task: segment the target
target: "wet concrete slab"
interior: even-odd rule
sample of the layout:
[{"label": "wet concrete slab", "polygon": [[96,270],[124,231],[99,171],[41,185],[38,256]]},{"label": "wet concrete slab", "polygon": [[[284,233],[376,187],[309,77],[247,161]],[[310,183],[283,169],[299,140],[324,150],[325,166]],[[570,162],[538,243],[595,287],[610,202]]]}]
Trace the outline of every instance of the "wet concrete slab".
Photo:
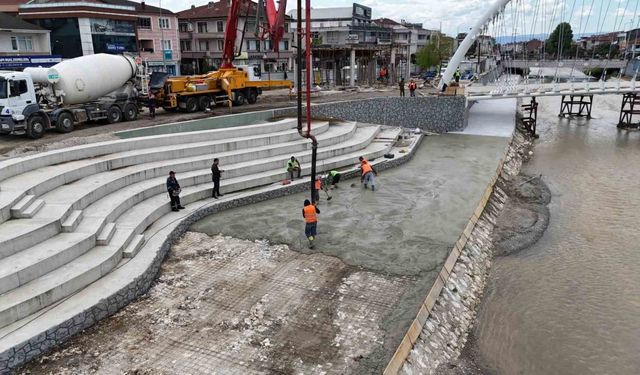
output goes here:
[{"label": "wet concrete slab", "polygon": [[309,196],[302,193],[223,212],[208,217],[193,225],[191,230],[212,235],[223,234],[242,239],[266,239],[275,244],[288,244],[292,249],[306,253],[321,253],[339,258],[347,264],[389,274],[404,275],[416,275],[434,270],[440,265],[464,228],[507,145],[508,139],[500,137],[483,137],[463,135],[443,135],[426,137],[410,162],[401,167],[380,173],[376,182],[376,191],[365,190],[358,179],[342,181],[337,189],[331,191],[332,200],[328,201],[326,194],[321,196],[317,243],[315,250],[309,251],[303,231],[304,224],[301,212],[304,200]]}]

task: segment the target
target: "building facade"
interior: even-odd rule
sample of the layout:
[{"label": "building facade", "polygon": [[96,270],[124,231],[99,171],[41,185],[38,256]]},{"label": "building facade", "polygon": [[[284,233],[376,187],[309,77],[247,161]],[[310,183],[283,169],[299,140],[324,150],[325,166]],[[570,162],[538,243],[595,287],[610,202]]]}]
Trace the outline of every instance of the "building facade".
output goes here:
[{"label": "building facade", "polygon": [[152,71],[163,71],[175,75],[181,74],[180,67],[181,58],[179,32],[179,24],[177,15],[165,9],[149,6],[143,2],[136,7],[138,16],[136,24],[137,44],[139,55],[147,64]]},{"label": "building facade", "polygon": [[50,44],[49,31],[38,26],[27,22],[15,16],[10,15],[6,13],[0,13],[0,70],[7,69],[20,69],[32,66],[50,66],[62,60],[57,56],[51,56],[51,48]]},{"label": "building facade", "polygon": [[[126,53],[136,54],[148,62],[152,69],[166,71],[173,74],[179,74],[180,53],[178,48],[178,24],[176,15],[167,10],[127,0],[79,0],[71,2],[59,0],[32,0],[27,3],[19,6],[19,16],[49,31],[52,54],[70,58],[97,53],[121,54]],[[146,47],[143,52],[142,43]]]},{"label": "building facade", "polygon": [[[324,8],[311,9],[312,52],[314,63],[315,75],[314,79],[317,84],[342,85],[361,83],[373,83],[377,77],[377,73],[380,67],[392,65],[391,61],[393,37],[393,31],[389,28],[376,24],[371,17],[372,12],[371,8],[355,3],[350,7]],[[288,14],[295,21],[297,14],[297,10],[292,10]],[[354,74],[352,79],[351,70],[352,64],[354,68]],[[303,9],[302,22],[306,22]],[[295,29],[295,24],[291,27]]]},{"label": "building facade", "polygon": [[[177,13],[179,24],[180,49],[182,54],[182,69],[185,74],[203,73],[215,69],[221,64],[224,47],[224,38],[230,2],[225,0],[221,0],[185,10]],[[249,9],[242,9],[239,13],[244,15],[238,21],[238,30],[235,49],[237,53],[233,64],[259,67],[260,71],[280,77],[286,72],[293,69],[293,56],[292,35],[290,31],[290,19],[285,19],[285,33],[279,44],[279,52],[275,52],[270,40],[264,40],[256,35],[256,22],[255,18],[257,4],[252,2]]]}]

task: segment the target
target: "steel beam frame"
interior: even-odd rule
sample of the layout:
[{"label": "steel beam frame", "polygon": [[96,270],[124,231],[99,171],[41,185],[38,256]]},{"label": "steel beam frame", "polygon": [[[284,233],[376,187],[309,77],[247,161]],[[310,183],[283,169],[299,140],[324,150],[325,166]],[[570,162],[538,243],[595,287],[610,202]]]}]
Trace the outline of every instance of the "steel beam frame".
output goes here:
[{"label": "steel beam frame", "polygon": [[627,93],[623,95],[620,113],[618,128],[636,128],[640,127],[640,120],[634,123],[633,121],[634,115],[640,115],[640,95],[636,93]]},{"label": "steel beam frame", "polygon": [[[561,107],[560,110],[559,117],[585,117],[589,119],[591,118],[591,114],[593,101],[593,95],[562,95]],[[575,107],[579,108],[576,112]]]}]

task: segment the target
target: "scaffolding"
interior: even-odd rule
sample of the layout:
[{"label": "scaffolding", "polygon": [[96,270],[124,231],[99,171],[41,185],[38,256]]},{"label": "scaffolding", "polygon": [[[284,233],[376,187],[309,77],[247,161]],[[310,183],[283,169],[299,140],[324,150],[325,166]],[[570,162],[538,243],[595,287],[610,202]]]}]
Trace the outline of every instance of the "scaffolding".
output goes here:
[{"label": "scaffolding", "polygon": [[625,93],[623,97],[620,113],[618,128],[636,128],[640,127],[640,120],[637,120],[634,124],[633,119],[634,115],[640,115],[640,96],[636,93]]},{"label": "scaffolding", "polygon": [[[562,95],[561,107],[560,110],[559,117],[585,117],[589,119],[591,118],[591,113],[593,101],[593,95]],[[575,110],[577,106],[577,111]]]},{"label": "scaffolding", "polygon": [[535,97],[532,97],[529,104],[522,105],[523,114],[521,120],[522,124],[532,137],[538,138],[538,135],[536,133],[537,119],[537,115],[538,103]]}]

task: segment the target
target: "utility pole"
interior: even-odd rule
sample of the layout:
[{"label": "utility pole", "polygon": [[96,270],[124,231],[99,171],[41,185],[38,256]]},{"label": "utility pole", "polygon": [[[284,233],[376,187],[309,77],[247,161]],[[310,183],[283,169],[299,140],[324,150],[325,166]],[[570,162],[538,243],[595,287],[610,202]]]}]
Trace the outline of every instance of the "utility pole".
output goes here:
[{"label": "utility pole", "polygon": [[165,51],[163,41],[164,43],[164,28],[160,26],[162,22],[162,0],[159,0],[159,10],[160,8],[159,15],[159,24],[158,26],[160,27],[161,35],[161,40],[162,58],[163,70],[166,74],[167,71],[166,66]]}]

